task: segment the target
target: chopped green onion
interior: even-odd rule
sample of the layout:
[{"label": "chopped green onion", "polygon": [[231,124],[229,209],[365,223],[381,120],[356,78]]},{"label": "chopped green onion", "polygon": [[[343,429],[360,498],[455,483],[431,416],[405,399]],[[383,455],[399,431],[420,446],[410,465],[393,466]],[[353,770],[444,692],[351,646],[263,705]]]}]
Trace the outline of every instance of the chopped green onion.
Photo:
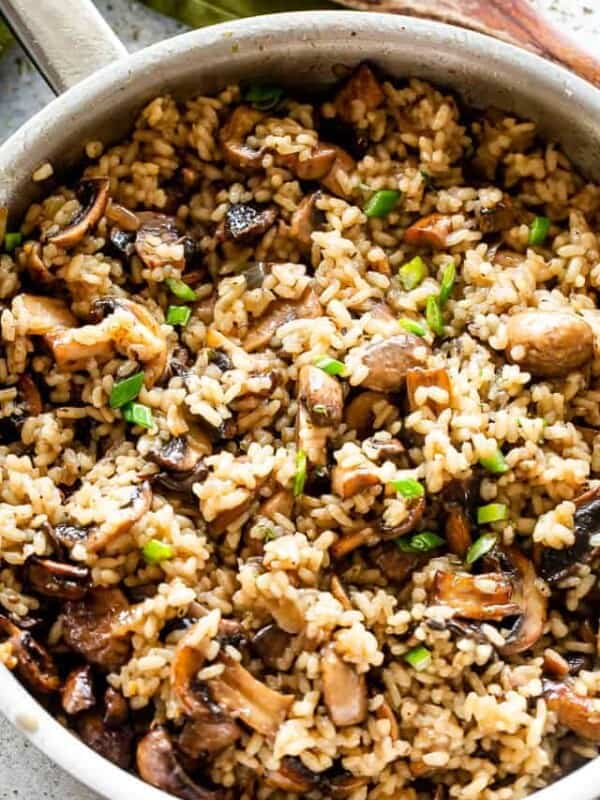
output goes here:
[{"label": "chopped green onion", "polygon": [[5,252],[11,252],[17,248],[22,242],[22,234],[19,232],[10,232],[5,234],[4,242]]},{"label": "chopped green onion", "polygon": [[410,478],[400,479],[391,481],[390,486],[397,492],[406,498],[418,498],[424,496],[425,492],[424,487],[417,480]]},{"label": "chopped green onion", "polygon": [[142,387],[145,377],[143,372],[139,372],[115,383],[112,388],[109,398],[109,404],[111,408],[119,408],[137,398]]},{"label": "chopped green onion", "polygon": [[467,564],[472,564],[491,550],[492,550],[496,543],[497,539],[496,534],[486,533],[479,537],[468,549],[465,560]]},{"label": "chopped green onion", "polygon": [[197,296],[194,290],[187,284],[181,280],[173,278],[168,278],[164,281],[167,287],[174,296],[183,301],[187,301],[191,302],[197,300]]},{"label": "chopped green onion", "polygon": [[412,260],[408,261],[399,268],[398,275],[403,288],[407,291],[414,289],[421,283],[427,275],[427,268],[424,262],[420,256],[415,256]]},{"label": "chopped green onion", "polygon": [[417,671],[421,671],[427,668],[430,664],[432,660],[431,652],[423,645],[418,645],[406,653],[404,657],[405,661]]},{"label": "chopped green onion", "polygon": [[424,327],[418,322],[414,320],[407,318],[401,318],[398,323],[407,331],[422,337],[426,336],[426,331]]},{"label": "chopped green onion", "polygon": [[456,268],[454,262],[449,262],[444,269],[440,285],[439,303],[442,308],[449,298],[454,287],[456,276]]},{"label": "chopped green onion", "polygon": [[399,549],[403,552],[415,553],[416,552],[426,552],[437,548],[445,543],[445,540],[436,533],[426,531],[413,535],[405,536],[394,540]]},{"label": "chopped green onion", "polygon": [[327,406],[323,404],[316,404],[312,406],[312,412],[316,414],[321,415],[327,414]]},{"label": "chopped green onion", "polygon": [[145,428],[150,429],[154,426],[154,422],[152,412],[150,408],[142,404],[134,402],[131,402],[124,406],[123,407],[123,417],[128,422]]},{"label": "chopped green onion", "polygon": [[271,541],[277,538],[276,533],[273,528],[269,527],[265,527],[264,529],[263,527],[264,533],[264,541],[267,542]]},{"label": "chopped green onion", "polygon": [[401,196],[400,192],[396,190],[379,190],[368,200],[363,209],[364,212],[367,217],[384,217],[392,211],[398,202]]},{"label": "chopped green onion", "polygon": [[320,356],[315,361],[315,366],[316,366],[331,376],[342,376],[345,374],[346,370],[344,363],[334,358],[327,356]]},{"label": "chopped green onion", "polygon": [[444,323],[439,298],[433,295],[429,295],[427,298],[426,307],[426,321],[432,331],[438,335],[443,335],[444,331]]},{"label": "chopped green onion", "polygon": [[477,508],[477,523],[481,525],[507,519],[508,511],[506,504],[497,503],[491,503]]},{"label": "chopped green onion", "polygon": [[307,458],[306,453],[302,450],[298,450],[295,463],[296,469],[293,484],[293,494],[297,497],[303,493],[307,475]]},{"label": "chopped green onion", "polygon": [[145,561],[151,565],[156,565],[173,557],[174,553],[172,546],[156,539],[152,539],[146,543],[142,549],[142,555]]},{"label": "chopped green onion", "polygon": [[280,87],[273,85],[268,85],[254,84],[249,87],[244,96],[245,100],[253,105],[257,110],[266,111],[273,109],[278,103],[284,95],[284,90]]},{"label": "chopped green onion", "polygon": [[502,452],[499,448],[493,455],[489,457],[481,458],[479,462],[487,471],[493,474],[502,474],[507,472],[509,469]]},{"label": "chopped green onion", "polygon": [[545,240],[549,231],[550,226],[550,222],[549,218],[542,216],[536,216],[530,227],[528,243],[533,246],[541,245]]},{"label": "chopped green onion", "polygon": [[172,305],[167,308],[166,322],[171,325],[176,325],[185,326],[189,321],[192,311],[188,306],[178,306]]}]

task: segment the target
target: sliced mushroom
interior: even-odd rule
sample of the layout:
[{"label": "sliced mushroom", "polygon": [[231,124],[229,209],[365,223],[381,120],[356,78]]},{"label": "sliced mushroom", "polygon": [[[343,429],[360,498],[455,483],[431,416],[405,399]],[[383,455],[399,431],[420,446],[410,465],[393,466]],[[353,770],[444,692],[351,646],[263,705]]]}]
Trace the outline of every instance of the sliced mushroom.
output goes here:
[{"label": "sliced mushroom", "polygon": [[[435,368],[431,369],[411,368],[406,372],[406,385],[409,408],[412,412],[423,406],[417,402],[417,393],[420,387],[434,387],[440,391],[440,398],[428,397],[425,406],[428,407],[437,418],[445,409],[450,407],[451,399],[451,385],[448,373],[445,368]],[[446,398],[443,397],[442,392],[446,392]]]},{"label": "sliced mushroom", "polygon": [[42,247],[40,242],[27,241],[23,246],[19,262],[24,264],[28,273],[36,285],[41,284],[50,284],[55,281],[55,277],[49,268],[43,260]]},{"label": "sliced mushroom", "polygon": [[155,269],[169,265],[181,270],[185,265],[195,247],[194,242],[188,237],[184,236],[176,219],[167,215],[153,212],[141,212],[137,215],[140,224],[135,237],[135,250],[143,263],[150,269]]},{"label": "sliced mushroom", "polygon": [[544,671],[551,674],[554,678],[563,678],[570,674],[570,667],[569,663],[562,655],[552,648],[548,648],[544,651],[543,662]]},{"label": "sliced mushroom", "polygon": [[58,299],[24,293],[16,296],[12,302],[12,312],[22,332],[29,335],[45,335],[57,329],[74,327],[78,324],[77,318],[71,313],[64,301]]},{"label": "sliced mushroom", "polygon": [[285,756],[282,760],[279,769],[268,771],[265,775],[265,781],[268,786],[275,788],[287,793],[302,794],[310,791],[318,787],[320,782],[320,776],[307,768],[299,758],[290,756]]},{"label": "sliced mushroom", "polygon": [[186,722],[177,740],[178,748],[190,758],[196,759],[208,754],[216,753],[235,743],[242,736],[242,731],[239,725],[224,714],[195,718]]},{"label": "sliced mushroom", "polygon": [[303,248],[310,248],[312,243],[312,233],[318,229],[323,222],[324,214],[317,207],[317,203],[321,196],[321,192],[317,191],[305,196],[301,201],[291,218],[289,232],[291,237],[297,241]]},{"label": "sliced mushroom", "polygon": [[381,571],[388,580],[396,583],[403,584],[409,579],[412,574],[423,562],[423,555],[416,553],[409,553],[401,551],[394,542],[385,542],[373,548],[369,553],[369,557]]},{"label": "sliced mushroom", "polygon": [[477,212],[477,224],[480,231],[484,234],[497,233],[508,230],[518,223],[521,212],[513,203],[509,196],[505,195],[501,201],[491,208],[484,208]]},{"label": "sliced mushroom", "polygon": [[88,529],[68,523],[62,523],[55,526],[50,532],[50,536],[59,547],[70,550],[75,544],[85,542],[89,534]]},{"label": "sliced mushroom", "polygon": [[271,340],[282,326],[294,320],[301,319],[311,319],[322,316],[323,310],[317,295],[312,288],[308,287],[300,299],[296,301],[284,300],[277,300],[270,304],[266,312],[249,330],[244,340],[243,345],[246,352],[250,353],[268,346]]},{"label": "sliced mushroom", "polygon": [[200,718],[209,715],[213,712],[218,713],[218,708],[213,707],[204,687],[197,681],[197,675],[205,660],[205,655],[203,651],[198,645],[198,631],[197,624],[191,626],[177,643],[171,664],[171,683],[175,694],[183,710],[188,716]]},{"label": "sliced mushroom", "polygon": [[589,324],[579,316],[570,312],[557,310],[550,311],[536,310],[528,310],[517,314],[509,318],[506,328],[507,345],[506,352],[509,359],[533,375],[543,377],[561,377],[571,371],[582,367],[592,360],[594,352],[594,341],[593,332]]},{"label": "sliced mushroom", "polygon": [[66,713],[73,715],[88,710],[94,706],[96,702],[94,691],[91,667],[87,664],[74,669],[68,674],[61,692],[61,699],[62,707]]},{"label": "sliced mushroom", "polygon": [[445,526],[446,539],[448,543],[449,550],[463,559],[472,543],[472,540],[469,521],[467,516],[461,507],[457,506],[450,506],[447,512]]},{"label": "sliced mushroom", "polygon": [[344,416],[344,420],[347,426],[351,430],[355,430],[358,438],[362,439],[370,433],[372,429],[375,417],[374,410],[375,405],[385,399],[385,395],[377,392],[365,391],[355,396],[346,406]]},{"label": "sliced mushroom", "polygon": [[517,594],[520,615],[500,651],[504,655],[513,655],[524,651],[532,647],[542,635],[547,616],[547,599],[537,585],[537,578],[533,564],[516,548],[505,548],[505,552],[516,571],[517,578],[515,582],[518,590]]},{"label": "sliced mushroom", "polygon": [[257,515],[273,520],[275,516],[280,514],[288,518],[291,517],[294,503],[294,498],[292,493],[288,490],[283,489],[276,492],[269,498],[263,501],[258,510]]},{"label": "sliced mushroom", "polygon": [[33,637],[29,631],[20,628],[5,616],[0,615],[0,637],[5,636],[9,639],[12,652],[17,661],[17,672],[26,685],[35,692],[47,694],[58,690],[61,683],[57,667],[51,655]]},{"label": "sliced mushroom", "polygon": [[129,725],[124,725],[117,728],[109,728],[105,723],[99,711],[88,711],[77,718],[75,723],[77,732],[83,741],[91,748],[107,759],[124,769],[130,766],[132,758],[133,731]]},{"label": "sliced mushroom", "polygon": [[89,230],[96,226],[104,213],[109,199],[110,181],[106,176],[97,178],[88,178],[81,180],[77,191],[81,198],[82,208],[68,226],[58,233],[48,238],[48,242],[54,245],[65,249],[72,248],[82,240]]},{"label": "sliced mushroom", "polygon": [[152,477],[152,482],[154,486],[164,490],[175,494],[184,495],[190,498],[194,498],[193,489],[194,485],[206,479],[208,472],[203,460],[199,460],[193,469],[189,472],[183,473],[160,472]]},{"label": "sliced mushroom", "polygon": [[[292,646],[294,637],[275,624],[268,624],[259,630],[252,638],[250,643],[253,650],[261,659],[266,666],[275,669],[283,669],[283,661],[289,661],[288,657],[291,653],[293,659],[294,654]],[[291,667],[291,660],[287,668]]]},{"label": "sliced mushroom", "polygon": [[194,469],[203,456],[212,453],[212,447],[207,436],[205,452],[201,452],[191,445],[186,436],[179,436],[171,439],[159,449],[149,451],[147,455],[148,459],[162,468],[170,472],[177,473],[186,473]]},{"label": "sliced mushroom", "polygon": [[104,696],[104,709],[103,720],[108,727],[113,728],[123,725],[129,720],[129,707],[125,698],[120,692],[109,686],[106,690]]},{"label": "sliced mushroom", "polygon": [[306,408],[312,423],[319,426],[337,425],[341,422],[343,410],[343,396],[340,382],[317,367],[306,364],[300,368],[298,376],[298,399]]},{"label": "sliced mushroom", "polygon": [[234,507],[226,510],[217,515],[217,517],[209,523],[209,529],[211,534],[217,536],[223,534],[229,526],[236,522],[251,506],[255,499],[255,495],[259,487],[258,485],[255,492],[248,492],[247,496],[244,500]]},{"label": "sliced mushroom", "polygon": [[217,703],[227,709],[231,715],[241,720],[252,729],[266,736],[274,736],[285,719],[295,699],[293,695],[282,694],[273,690],[253,677],[240,663],[222,653],[220,659],[225,668],[220,675],[208,681],[210,691]]},{"label": "sliced mushroom", "polygon": [[457,616],[469,619],[484,620],[499,620],[505,617],[518,614],[520,610],[519,605],[510,601],[513,593],[513,588],[511,582],[507,576],[501,573],[486,573],[482,575],[474,575],[467,573],[451,573],[440,570],[436,572],[434,580],[434,595],[435,601],[449,606],[455,610]]},{"label": "sliced mushroom", "polygon": [[354,793],[366,786],[369,782],[369,777],[353,775],[351,773],[343,772],[342,773],[332,776],[327,779],[327,787],[331,800],[343,800],[354,795]]},{"label": "sliced mushroom", "polygon": [[428,247],[436,249],[443,249],[447,247],[447,238],[451,231],[452,227],[450,217],[437,213],[433,213],[418,220],[407,229],[404,234],[404,241],[408,244],[415,247]]},{"label": "sliced mushroom", "polygon": [[378,462],[382,462],[388,460],[394,461],[404,455],[406,451],[404,445],[397,438],[379,438],[376,436],[363,440],[363,448],[370,458]]},{"label": "sliced mushroom", "polygon": [[544,695],[548,709],[556,713],[559,723],[563,725],[582,737],[597,743],[600,742],[600,711],[596,709],[596,703],[591,698],[578,695],[571,686],[566,683],[545,680],[543,684]]},{"label": "sliced mushroom", "polygon": [[145,481],[140,485],[132,487],[130,498],[128,502],[117,509],[113,509],[104,522],[91,530],[86,541],[87,550],[93,554],[105,549],[117,539],[128,532],[151,508],[153,494],[149,482]]},{"label": "sliced mushroom", "polygon": [[262,235],[273,226],[277,217],[277,209],[272,206],[259,207],[255,204],[236,203],[230,206],[225,215],[224,232],[226,237],[236,242],[245,242],[250,241]]},{"label": "sliced mushroom", "polygon": [[330,171],[337,155],[335,146],[318,142],[316,146],[303,158],[299,153],[291,153],[278,156],[278,160],[290,169],[293,174],[301,180],[312,181],[324,178]]},{"label": "sliced mushroom", "polygon": [[327,145],[334,149],[335,157],[331,167],[325,176],[320,179],[321,185],[337,196],[348,199],[352,196],[352,189],[347,189],[345,178],[356,169],[356,164],[353,158],[343,149],[335,145]]},{"label": "sliced mushroom", "polygon": [[106,210],[106,218],[124,232],[133,233],[137,232],[141,225],[141,220],[139,215],[124,206],[117,203],[111,199]]},{"label": "sliced mushroom", "polygon": [[385,96],[379,83],[368,64],[362,63],[338,92],[335,97],[334,104],[337,114],[344,122],[351,123],[355,121],[357,109],[362,118],[366,112],[373,111],[383,103]]},{"label": "sliced mushroom", "polygon": [[20,376],[17,384],[19,392],[23,399],[28,415],[32,416],[36,416],[42,413],[43,409],[43,402],[37,385],[31,376],[24,374]]},{"label": "sliced mushroom", "polygon": [[361,723],[367,717],[367,691],[365,677],[359,674],[353,666],[342,660],[335,650],[334,645],[330,644],[325,647],[321,659],[321,672],[324,703],[333,722],[338,727],[344,727]]},{"label": "sliced mushroom", "polygon": [[344,557],[356,549],[362,546],[376,543],[380,538],[380,534],[374,527],[366,526],[357,530],[344,534],[337,539],[330,548],[330,552],[333,558],[338,559]]},{"label": "sliced mushroom", "polygon": [[600,484],[587,492],[575,499],[574,528],[575,543],[570,546],[559,550],[548,547],[541,548],[540,559],[540,572],[542,577],[553,584],[568,575],[578,563],[583,563],[591,557],[593,550],[590,544],[590,537],[600,532]]},{"label": "sliced mushroom", "polygon": [[63,638],[66,644],[89,662],[110,671],[118,669],[129,658],[130,646],[130,635],[120,635],[113,632],[113,626],[124,612],[128,610],[129,604],[123,592],[116,588],[92,588],[83,599],[76,601],[67,601],[59,618],[62,626]]},{"label": "sliced mushroom", "polygon": [[225,161],[232,166],[241,169],[259,169],[266,149],[255,150],[246,144],[245,140],[259,122],[264,117],[263,113],[249,106],[241,105],[236,107],[226,122],[222,127],[219,138]]},{"label": "sliced mushroom", "polygon": [[362,364],[368,368],[368,373],[361,383],[367,388],[379,392],[396,392],[404,387],[408,371],[425,363],[430,352],[430,347],[418,336],[407,332],[369,344],[362,350]]},{"label": "sliced mushroom", "polygon": [[50,559],[33,556],[26,562],[25,577],[27,582],[35,593],[50,597],[71,600],[81,599],[91,586],[90,568],[58,562]]},{"label": "sliced mushroom", "polygon": [[426,506],[425,497],[417,498],[419,499],[407,501],[407,515],[404,520],[397,525],[392,526],[380,525],[383,540],[393,539],[407,534],[415,529],[420,522],[424,514]]},{"label": "sliced mushroom", "polygon": [[218,790],[207,789],[194,781],[184,770],[178,761],[170,738],[165,728],[160,726],[153,729],[142,738],[137,745],[136,762],[138,771],[143,780],[155,787],[163,790],[183,800],[223,800],[224,794]]},{"label": "sliced mushroom", "polygon": [[331,486],[332,492],[343,499],[351,497],[371,487],[380,483],[380,478],[378,470],[375,467],[367,466],[345,467],[338,465],[333,468],[331,478]]},{"label": "sliced mushroom", "polygon": [[299,402],[296,418],[296,445],[297,451],[305,453],[309,468],[320,467],[325,468],[327,464],[327,442],[332,431],[330,427],[324,426],[319,426],[312,423],[307,410],[303,404]]}]

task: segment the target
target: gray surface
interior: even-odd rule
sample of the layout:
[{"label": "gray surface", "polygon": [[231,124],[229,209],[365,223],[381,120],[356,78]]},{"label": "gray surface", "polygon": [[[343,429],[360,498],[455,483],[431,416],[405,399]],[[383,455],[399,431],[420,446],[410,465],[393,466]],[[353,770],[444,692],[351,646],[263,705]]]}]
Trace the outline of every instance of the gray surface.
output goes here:
[{"label": "gray surface", "polygon": [[[24,740],[22,736],[0,719],[0,800],[23,798],[30,800],[95,800],[97,796],[61,772]],[[28,64],[22,54],[16,51],[0,65],[0,140],[4,138],[22,122],[51,98],[51,94]],[[131,0],[98,0],[98,6],[130,49],[134,50],[177,32],[179,28],[176,24],[148,12]],[[540,4],[548,8],[555,19],[574,30],[581,38],[597,48],[600,43],[600,10],[596,0],[539,0]]]}]

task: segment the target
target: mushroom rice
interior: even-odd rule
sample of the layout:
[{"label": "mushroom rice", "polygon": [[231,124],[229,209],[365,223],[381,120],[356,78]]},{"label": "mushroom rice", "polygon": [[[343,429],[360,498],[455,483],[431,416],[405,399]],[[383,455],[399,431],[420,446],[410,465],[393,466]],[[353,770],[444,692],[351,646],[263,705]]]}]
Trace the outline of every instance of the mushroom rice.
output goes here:
[{"label": "mushroom rice", "polygon": [[600,187],[585,181],[556,146],[540,140],[534,124],[493,110],[478,113],[423,81],[391,82],[364,64],[325,98],[295,99],[274,85],[237,86],[183,103],[159,96],[141,112],[129,139],[111,147],[90,141],[79,179],[61,186],[51,167],[38,173],[46,199],[30,207],[18,230],[2,230],[0,264],[0,658],[62,723],[105,757],[183,800],[326,798],[357,800],[506,800],[525,796],[596,756],[600,739],[600,691],[597,566],[600,543],[600,254]]}]

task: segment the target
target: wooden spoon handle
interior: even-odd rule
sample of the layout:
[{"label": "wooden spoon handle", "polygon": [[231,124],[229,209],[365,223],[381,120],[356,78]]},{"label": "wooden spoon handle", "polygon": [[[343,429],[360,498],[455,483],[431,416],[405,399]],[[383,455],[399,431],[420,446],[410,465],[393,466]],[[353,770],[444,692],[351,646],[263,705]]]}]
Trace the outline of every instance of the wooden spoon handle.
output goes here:
[{"label": "wooden spoon handle", "polygon": [[528,0],[338,0],[341,4],[356,8],[417,16],[432,19],[475,30],[518,45],[561,64],[600,88],[600,61],[584,49],[552,23]]}]

